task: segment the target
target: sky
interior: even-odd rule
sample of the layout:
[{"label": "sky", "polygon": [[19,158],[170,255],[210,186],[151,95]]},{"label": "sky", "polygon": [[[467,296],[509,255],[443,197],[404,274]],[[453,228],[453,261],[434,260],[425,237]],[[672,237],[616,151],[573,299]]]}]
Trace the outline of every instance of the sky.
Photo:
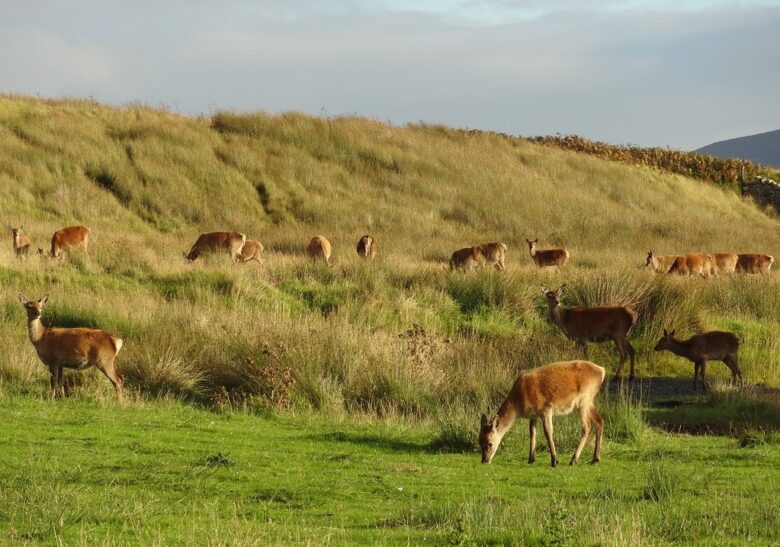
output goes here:
[{"label": "sky", "polygon": [[109,104],[142,103],[190,115],[209,114],[218,110],[283,112],[291,110],[319,115],[360,115],[400,125],[418,121],[522,135],[575,134],[612,143],[692,149],[721,140],[780,128],[780,0],[294,0],[134,0],[1,0],[0,5],[0,92],[55,97],[90,97]]}]

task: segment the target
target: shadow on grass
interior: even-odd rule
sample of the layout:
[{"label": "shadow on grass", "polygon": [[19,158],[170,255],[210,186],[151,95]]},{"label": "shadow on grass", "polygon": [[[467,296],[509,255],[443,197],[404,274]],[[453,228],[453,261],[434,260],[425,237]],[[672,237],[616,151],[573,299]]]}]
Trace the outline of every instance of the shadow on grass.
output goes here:
[{"label": "shadow on grass", "polygon": [[351,433],[340,431],[336,432],[305,436],[307,439],[320,442],[335,442],[346,443],[379,449],[390,452],[409,453],[438,453],[446,451],[432,442],[419,442],[409,441],[377,434]]}]

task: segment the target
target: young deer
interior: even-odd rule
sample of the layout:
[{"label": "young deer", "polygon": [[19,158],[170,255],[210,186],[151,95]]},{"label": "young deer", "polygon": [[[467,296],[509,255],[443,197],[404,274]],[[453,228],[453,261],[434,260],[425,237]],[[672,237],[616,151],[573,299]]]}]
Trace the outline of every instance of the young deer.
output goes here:
[{"label": "young deer", "polygon": [[495,417],[490,421],[482,414],[479,438],[483,464],[490,464],[504,436],[518,417],[529,418],[530,439],[529,464],[535,461],[536,430],[538,418],[542,418],[543,427],[551,458],[552,467],[557,467],[558,461],[553,436],[552,418],[554,414],[567,414],[578,407],[582,426],[582,435],[569,465],[576,464],[587,440],[592,425],[596,428],[595,448],[592,463],[599,463],[603,432],[603,420],[595,406],[595,400],[605,376],[605,369],[589,361],[568,361],[549,364],[520,374]]},{"label": "young deer", "polygon": [[614,378],[620,379],[626,356],[630,356],[630,362],[631,366],[629,380],[633,381],[635,377],[635,352],[628,340],[628,332],[636,321],[636,313],[628,307],[590,307],[560,308],[560,302],[561,296],[565,290],[566,283],[554,291],[549,291],[542,285],[542,292],[546,297],[550,316],[554,323],[563,330],[566,335],[582,347],[586,360],[588,356],[587,342],[603,343],[613,339],[620,355],[620,362]]},{"label": "young deer", "polygon": [[505,270],[505,254],[507,250],[507,246],[501,242],[489,242],[476,245],[473,247],[477,248],[484,264],[492,264],[497,270]]},{"label": "young deer", "polygon": [[738,260],[738,255],[731,253],[712,253],[713,260],[712,263],[712,274],[730,274],[735,272]]},{"label": "young deer", "polygon": [[327,265],[330,266],[331,246],[330,242],[323,236],[317,235],[311,239],[306,249],[306,252],[309,257],[314,260],[324,260]]},{"label": "young deer", "polygon": [[378,251],[378,245],[375,238],[370,235],[364,235],[359,241],[356,248],[357,254],[362,258],[369,260],[373,260]]},{"label": "young deer", "polygon": [[26,257],[28,256],[31,245],[29,238],[21,233],[23,226],[16,228],[12,227],[13,246],[17,257],[25,256]]},{"label": "young deer", "polygon": [[645,267],[650,266],[652,267],[654,272],[659,273],[668,273],[673,264],[679,256],[677,255],[672,255],[658,256],[654,254],[652,250],[649,250],[646,261]]},{"label": "young deer", "polygon": [[94,366],[104,374],[114,386],[118,400],[122,400],[123,377],[115,367],[115,359],[123,344],[123,340],[102,330],[87,328],[66,328],[44,327],[41,321],[42,310],[48,299],[48,294],[35,301],[31,301],[19,292],[19,300],[27,311],[29,337],[41,360],[49,368],[52,397],[56,398],[59,390],[64,397],[63,368],[70,368],[81,370]]},{"label": "young deer", "polygon": [[479,264],[484,263],[485,259],[480,248],[477,246],[472,246],[459,249],[452,253],[449,265],[450,269],[454,270],[458,269],[462,270],[469,271],[477,267]]},{"label": "young deer", "polygon": [[538,267],[558,266],[559,267],[564,265],[571,255],[567,249],[552,249],[542,250],[536,248],[538,242],[538,238],[533,241],[526,239],[529,249],[530,255]]},{"label": "young deer", "polygon": [[51,240],[51,251],[50,256],[53,258],[60,258],[62,251],[82,246],[87,253],[90,234],[90,230],[84,226],[80,225],[67,227],[59,230],[54,233]]},{"label": "young deer", "polygon": [[706,277],[712,275],[714,268],[714,258],[711,254],[693,253],[692,254],[682,255],[677,258],[668,271],[669,274],[692,275],[699,275]]},{"label": "young deer", "polygon": [[254,260],[261,265],[260,256],[264,249],[263,245],[258,240],[246,240],[238,256],[239,261],[243,263]]},{"label": "young deer", "polygon": [[186,259],[191,262],[195,260],[205,253],[227,253],[236,262],[241,261],[241,252],[246,242],[246,235],[238,232],[211,232],[202,234],[198,238],[188,254],[186,255]]},{"label": "young deer", "polygon": [[694,374],[693,389],[696,390],[698,377],[701,373],[702,389],[706,389],[705,376],[705,369],[707,361],[713,359],[722,361],[728,366],[732,373],[732,385],[742,381],[741,372],[739,368],[738,350],[740,341],[737,335],[729,332],[713,331],[693,336],[687,340],[679,340],[674,337],[675,330],[668,332],[664,328],[663,335],[655,347],[655,351],[669,350],[675,354],[686,358],[694,363]]},{"label": "young deer", "polygon": [[768,273],[774,261],[773,255],[759,254],[749,253],[751,254],[739,254],[736,267],[736,271],[747,273]]}]

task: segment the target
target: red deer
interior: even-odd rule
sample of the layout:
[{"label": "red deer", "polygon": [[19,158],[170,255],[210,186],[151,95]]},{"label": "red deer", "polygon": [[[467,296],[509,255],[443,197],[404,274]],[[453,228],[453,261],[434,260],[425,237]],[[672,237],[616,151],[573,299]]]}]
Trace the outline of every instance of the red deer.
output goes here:
[{"label": "red deer", "polygon": [[706,389],[705,378],[705,369],[707,361],[713,359],[722,361],[728,366],[732,373],[732,384],[742,380],[739,364],[738,353],[740,340],[736,334],[728,332],[713,331],[693,336],[687,340],[679,340],[674,337],[675,330],[668,332],[664,329],[663,336],[654,348],[655,351],[669,350],[675,354],[694,362],[694,376],[693,389],[696,390],[697,384],[697,377],[701,374],[702,389]]},{"label": "red deer", "polygon": [[560,299],[567,285],[563,284],[556,291],[549,291],[542,285],[542,292],[546,296],[550,316],[554,323],[563,330],[565,334],[582,348],[586,359],[588,358],[588,342],[602,343],[613,339],[619,352],[620,361],[615,377],[620,380],[623,366],[628,354],[631,364],[629,380],[633,381],[635,377],[635,352],[628,340],[628,332],[636,321],[636,313],[628,307],[586,307],[560,308]]},{"label": "red deer", "polygon": [[713,256],[712,271],[713,274],[730,274],[735,272],[738,260],[738,256],[733,253],[715,253],[711,255]]},{"label": "red deer", "polygon": [[20,228],[12,228],[13,246],[17,257],[28,256],[31,244],[30,239],[26,236],[21,234],[23,226],[18,227]]},{"label": "red deer", "polygon": [[538,239],[532,241],[527,239],[526,240],[529,248],[529,252],[532,258],[538,267],[558,266],[559,267],[564,265],[571,255],[567,249],[549,249],[543,250],[535,248],[538,242]]},{"label": "red deer", "polygon": [[306,252],[309,257],[314,260],[324,260],[327,265],[330,266],[331,246],[330,242],[323,236],[317,235],[311,239],[306,249]]},{"label": "red deer", "polygon": [[90,234],[90,230],[84,225],[66,227],[55,232],[52,237],[51,242],[51,247],[50,256],[53,258],[60,258],[63,251],[79,247],[83,247],[84,251],[87,252]]},{"label": "red deer", "polygon": [[449,265],[451,270],[462,269],[460,270],[470,271],[485,261],[480,248],[476,246],[462,248],[452,253]]},{"label": "red deer", "polygon": [[240,252],[239,257],[241,262],[245,263],[251,260],[254,260],[261,265],[260,256],[264,249],[263,245],[258,240],[246,240]]},{"label": "red deer", "polygon": [[373,260],[378,251],[378,246],[376,241],[374,237],[370,235],[364,235],[359,241],[356,249],[359,256],[365,259],[369,260]]},{"label": "red deer", "polygon": [[115,359],[123,344],[123,340],[102,330],[87,328],[66,328],[44,327],[41,321],[42,310],[48,299],[48,294],[35,301],[31,301],[19,292],[19,300],[27,311],[29,337],[41,360],[49,369],[50,375],[51,395],[56,398],[58,390],[64,397],[63,376],[63,368],[70,368],[81,370],[94,366],[104,374],[114,386],[118,400],[122,400],[123,376],[115,369]]},{"label": "red deer", "polygon": [[505,270],[505,254],[507,250],[507,246],[503,243],[499,242],[489,242],[487,243],[482,243],[475,246],[479,251],[479,253],[482,257],[482,263],[492,264],[497,270]]},{"label": "red deer", "polygon": [[738,272],[749,273],[768,273],[774,261],[773,256],[762,254],[739,254],[737,262],[736,269]]},{"label": "red deer", "polygon": [[645,267],[651,266],[656,273],[668,273],[673,264],[680,255],[670,255],[660,256],[654,255],[653,251],[649,249],[646,261]]},{"label": "red deer", "polygon": [[605,377],[605,369],[591,362],[578,360],[549,364],[520,374],[495,417],[490,421],[482,414],[479,438],[483,464],[490,464],[503,437],[518,417],[530,418],[530,447],[528,464],[535,462],[535,452],[537,419],[541,418],[551,458],[552,467],[557,467],[558,461],[553,436],[552,418],[554,414],[567,414],[578,407],[582,426],[581,438],[569,464],[576,464],[587,440],[592,425],[596,428],[595,450],[591,464],[599,463],[603,433],[603,420],[595,406],[595,399]]},{"label": "red deer", "polygon": [[669,269],[669,274],[692,275],[700,275],[704,277],[708,277],[713,273],[714,267],[714,258],[711,254],[693,253],[692,254],[682,255],[677,258]]},{"label": "red deer", "polygon": [[240,259],[240,254],[246,242],[246,238],[245,234],[234,232],[211,232],[200,235],[186,257],[187,261],[194,261],[203,254],[208,253],[226,253],[237,263]]}]

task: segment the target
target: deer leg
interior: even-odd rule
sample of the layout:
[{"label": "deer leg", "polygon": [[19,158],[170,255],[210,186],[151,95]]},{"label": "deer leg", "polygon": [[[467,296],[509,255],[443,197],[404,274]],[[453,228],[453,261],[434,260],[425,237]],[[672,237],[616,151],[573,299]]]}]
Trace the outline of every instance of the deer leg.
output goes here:
[{"label": "deer leg", "polygon": [[58,367],[52,365],[49,367],[50,377],[50,394],[52,399],[56,399],[57,395],[58,373]]},{"label": "deer leg", "polygon": [[582,348],[585,360],[589,360],[589,355],[587,341],[581,339],[576,342],[582,347],[580,348]]},{"label": "deer leg", "polygon": [[706,375],[705,373],[706,369],[706,365],[707,361],[702,359],[700,368],[701,372],[702,391],[707,391]]},{"label": "deer leg", "polygon": [[116,370],[114,360],[113,358],[104,365],[98,368],[108,379],[111,382],[115,389],[118,401],[122,402],[123,396],[123,375]]},{"label": "deer leg", "polygon": [[694,361],[694,373],[693,386],[693,390],[696,391],[697,387],[697,382],[699,374],[700,366],[701,366],[699,361]]},{"label": "deer leg", "polygon": [[735,352],[735,354],[730,354],[725,357],[724,361],[731,370],[732,372],[732,384],[742,384],[742,379],[741,372],[739,368],[738,360],[738,356]]},{"label": "deer leg", "polygon": [[58,367],[57,382],[63,399],[71,394],[67,393],[65,384],[64,369],[63,367]]},{"label": "deer leg", "polygon": [[630,363],[631,367],[630,370],[629,381],[635,381],[635,350],[631,345],[627,338],[623,340],[624,347],[627,351],[630,357]]},{"label": "deer leg", "polygon": [[580,417],[582,424],[581,438],[569,464],[574,465],[577,463],[581,453],[587,441],[591,426],[590,419],[590,407],[583,405],[580,408]]},{"label": "deer leg", "polygon": [[533,464],[535,461],[536,441],[537,425],[537,418],[533,417],[529,421],[530,446],[528,462],[529,464]]},{"label": "deer leg", "polygon": [[620,357],[620,361],[615,376],[615,380],[620,380],[622,375],[622,370],[626,357],[626,352],[621,339],[615,338],[614,341]]},{"label": "deer leg", "polygon": [[595,464],[600,461],[600,457],[603,434],[603,426],[604,422],[602,417],[598,412],[595,407],[591,407],[589,417],[593,425],[596,429],[596,436],[594,454],[591,464]]},{"label": "deer leg", "polygon": [[543,416],[543,427],[551,457],[551,463],[552,467],[556,467],[558,463],[557,455],[553,439],[552,410],[547,410]]}]

